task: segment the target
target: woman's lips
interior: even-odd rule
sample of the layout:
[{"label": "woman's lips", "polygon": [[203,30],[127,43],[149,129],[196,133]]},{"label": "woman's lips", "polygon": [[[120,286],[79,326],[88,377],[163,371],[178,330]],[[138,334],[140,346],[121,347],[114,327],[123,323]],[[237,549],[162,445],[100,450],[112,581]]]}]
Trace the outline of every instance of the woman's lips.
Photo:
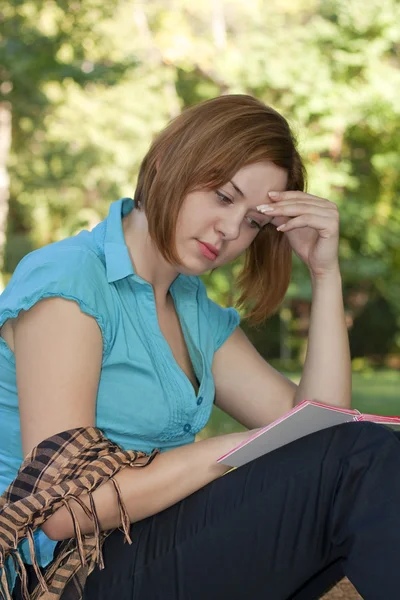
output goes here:
[{"label": "woman's lips", "polygon": [[217,257],[217,254],[211,251],[207,245],[197,240],[198,242],[199,248],[203,255],[210,260],[214,261]]}]

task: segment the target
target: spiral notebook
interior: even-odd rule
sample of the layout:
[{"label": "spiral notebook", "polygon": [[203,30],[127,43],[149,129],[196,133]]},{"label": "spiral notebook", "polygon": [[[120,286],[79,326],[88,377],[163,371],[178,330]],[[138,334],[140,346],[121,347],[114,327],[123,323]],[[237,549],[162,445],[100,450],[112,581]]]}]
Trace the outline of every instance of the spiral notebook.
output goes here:
[{"label": "spiral notebook", "polygon": [[390,417],[367,414],[363,414],[356,410],[337,407],[313,401],[304,400],[283,416],[267,426],[260,429],[251,437],[217,459],[217,462],[233,467],[239,467],[265,454],[314,432],[351,421],[367,421],[383,424],[400,431],[400,416]]}]

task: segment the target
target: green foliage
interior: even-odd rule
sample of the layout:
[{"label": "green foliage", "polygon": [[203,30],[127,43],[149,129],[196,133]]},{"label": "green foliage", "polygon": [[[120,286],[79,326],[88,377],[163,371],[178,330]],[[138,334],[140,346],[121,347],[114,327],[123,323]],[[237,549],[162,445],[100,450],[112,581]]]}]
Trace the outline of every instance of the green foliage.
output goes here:
[{"label": "green foliage", "polygon": [[[400,4],[398,0],[257,0],[206,0],[196,3],[185,0],[154,0],[138,4],[126,0],[71,2],[55,0],[10,0],[2,9],[0,43],[0,99],[11,102],[13,114],[13,146],[10,158],[11,190],[6,266],[9,272],[26,251],[90,227],[106,215],[109,203],[121,195],[132,195],[140,162],[154,134],[184,107],[222,93],[251,93],[280,110],[290,121],[309,171],[309,192],[337,201],[341,214],[340,258],[346,299],[360,291],[370,299],[382,298],[394,319],[385,331],[389,352],[400,351],[400,185],[398,176],[400,149]],[[309,301],[311,292],[307,270],[295,259],[292,280],[286,300],[293,314],[286,344],[294,357],[302,353],[297,304]],[[213,298],[223,304],[233,304],[237,293],[233,288],[236,265],[230,265],[205,278]],[[283,346],[277,318],[264,332],[263,353]],[[362,307],[346,302],[352,320],[359,317]],[[384,310],[377,305],[373,311],[379,327]]]}]

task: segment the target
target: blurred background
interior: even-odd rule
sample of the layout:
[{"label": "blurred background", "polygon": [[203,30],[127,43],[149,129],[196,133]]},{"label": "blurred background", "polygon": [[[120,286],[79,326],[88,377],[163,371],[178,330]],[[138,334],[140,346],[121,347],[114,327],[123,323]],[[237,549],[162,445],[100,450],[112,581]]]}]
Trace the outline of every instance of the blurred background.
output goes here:
[{"label": "blurred background", "polygon": [[[354,376],[353,406],[361,411],[400,415],[400,2],[396,0],[193,0],[58,0],[7,0],[0,7],[0,285],[5,286],[18,262],[29,251],[92,227],[106,216],[110,203],[123,195],[133,196],[139,165],[155,133],[186,106],[224,93],[250,93],[283,113],[296,133],[309,173],[309,191],[338,203],[341,214],[340,260]],[[295,381],[300,378],[305,355],[311,296],[308,273],[294,256],[293,279],[281,309],[257,330],[242,326],[265,358]],[[204,277],[211,297],[224,306],[234,305],[236,294],[233,283],[239,264],[233,264]],[[210,422],[201,437],[240,428],[234,421],[215,409]]]}]

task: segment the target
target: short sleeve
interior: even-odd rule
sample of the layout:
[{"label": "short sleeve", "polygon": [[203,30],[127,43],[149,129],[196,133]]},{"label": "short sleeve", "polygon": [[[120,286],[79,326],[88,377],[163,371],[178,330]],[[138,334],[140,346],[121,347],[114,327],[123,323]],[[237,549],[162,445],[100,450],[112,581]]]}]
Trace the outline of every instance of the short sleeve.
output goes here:
[{"label": "short sleeve", "polygon": [[99,257],[93,252],[87,249],[75,247],[68,247],[54,248],[55,244],[35,251],[24,257],[18,265],[4,291],[0,296],[0,327],[6,320],[17,317],[21,310],[27,311],[35,305],[39,300],[52,297],[60,297],[77,302],[80,307],[81,311],[95,318],[101,330],[103,341],[103,360],[108,355],[111,338],[111,327],[109,313],[109,302],[107,298],[106,279],[104,267]]},{"label": "short sleeve", "polygon": [[216,352],[233,332],[240,323],[240,316],[237,310],[232,307],[224,308],[219,305],[208,297],[204,283],[200,279],[200,296],[203,310],[214,341],[214,352]]}]

